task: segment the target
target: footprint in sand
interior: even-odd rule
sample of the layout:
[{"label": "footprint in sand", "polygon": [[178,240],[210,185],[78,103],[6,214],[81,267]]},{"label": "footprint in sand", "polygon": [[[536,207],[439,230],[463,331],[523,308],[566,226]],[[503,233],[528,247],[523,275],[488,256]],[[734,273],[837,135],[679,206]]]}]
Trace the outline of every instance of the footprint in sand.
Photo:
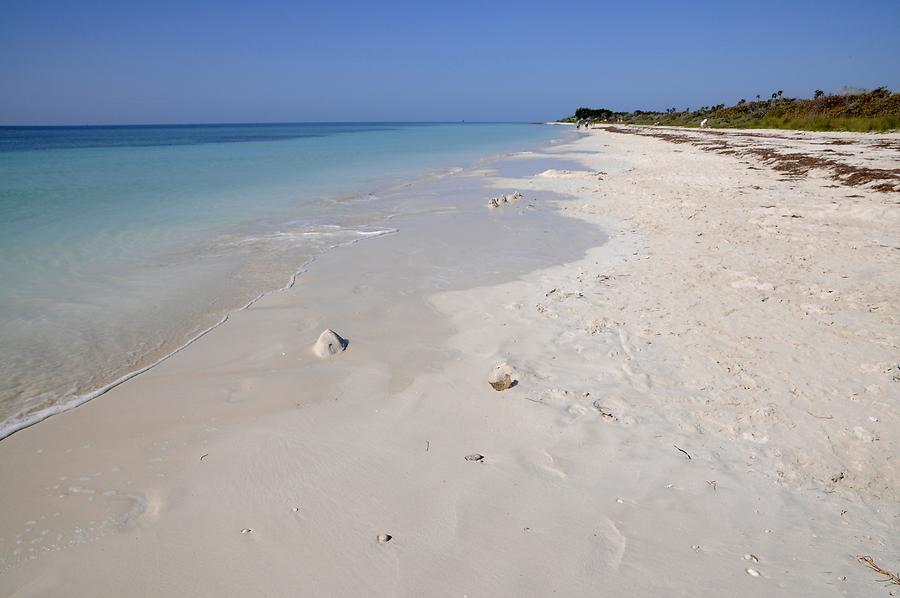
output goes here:
[{"label": "footprint in sand", "polygon": [[627,538],[610,518],[604,517],[593,530],[593,561],[609,569],[618,570],[622,564],[627,544]]},{"label": "footprint in sand", "polygon": [[589,411],[584,407],[580,405],[572,404],[567,407],[565,411],[569,417],[567,423],[572,423]]},{"label": "footprint in sand", "polygon": [[556,460],[546,449],[534,451],[533,456],[528,457],[528,462],[534,467],[546,473],[548,473],[556,477],[564,479],[568,477],[564,471],[558,467]]}]

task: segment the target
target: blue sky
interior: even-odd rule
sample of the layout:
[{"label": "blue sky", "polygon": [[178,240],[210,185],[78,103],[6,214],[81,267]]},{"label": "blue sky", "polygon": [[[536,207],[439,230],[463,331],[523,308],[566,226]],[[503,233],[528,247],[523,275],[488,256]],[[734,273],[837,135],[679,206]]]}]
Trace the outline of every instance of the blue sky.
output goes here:
[{"label": "blue sky", "polygon": [[810,96],[815,88],[833,90],[843,86],[900,88],[900,0],[817,1],[619,2],[372,2],[171,2],[0,0],[0,124],[53,124],[401,120],[535,120],[567,115],[580,105],[618,109],[658,109],[726,103],[781,89],[789,96]]}]

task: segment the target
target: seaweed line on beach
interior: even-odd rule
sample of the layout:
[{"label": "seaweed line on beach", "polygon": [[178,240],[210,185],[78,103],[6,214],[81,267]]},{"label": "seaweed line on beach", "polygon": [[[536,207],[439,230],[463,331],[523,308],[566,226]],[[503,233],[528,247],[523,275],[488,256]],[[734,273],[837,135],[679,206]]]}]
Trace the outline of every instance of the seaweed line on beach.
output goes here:
[{"label": "seaweed line on beach", "polygon": [[900,576],[879,566],[870,555],[860,555],[856,558],[870,569],[886,577],[885,582],[900,585]]},{"label": "seaweed line on beach", "polygon": [[[612,126],[603,128],[608,132],[648,136],[678,144],[690,144],[703,150],[741,157],[753,156],[777,171],[782,172],[792,177],[805,177],[814,169],[830,171],[829,179],[850,187],[865,186],[872,190],[882,192],[900,192],[900,169],[871,168],[852,165],[829,158],[800,153],[786,153],[771,148],[759,147],[749,147],[733,143],[723,139],[712,138],[713,135],[722,135],[764,138],[769,136],[759,134],[703,131],[710,139],[699,139],[691,135],[654,131],[633,127],[626,128]],[[887,149],[896,149],[892,144],[879,146]],[[842,140],[833,140],[831,144],[841,144]]]}]

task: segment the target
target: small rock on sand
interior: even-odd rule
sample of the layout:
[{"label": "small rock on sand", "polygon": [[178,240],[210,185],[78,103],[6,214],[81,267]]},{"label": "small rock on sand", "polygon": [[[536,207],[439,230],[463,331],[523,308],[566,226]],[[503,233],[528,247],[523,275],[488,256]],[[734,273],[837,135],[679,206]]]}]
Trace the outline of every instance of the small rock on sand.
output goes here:
[{"label": "small rock on sand", "polygon": [[381,534],[377,536],[377,539],[380,544],[384,544],[389,542],[391,541],[393,537],[389,534]]},{"label": "small rock on sand", "polygon": [[494,367],[488,378],[490,385],[497,391],[504,391],[514,386],[518,383],[516,371],[507,363],[502,363]]},{"label": "small rock on sand", "polygon": [[476,454],[471,454],[466,456],[465,458],[467,461],[478,462],[483,462],[484,458],[484,456],[480,454],[474,453]]},{"label": "small rock on sand", "polygon": [[325,329],[320,335],[313,348],[314,353],[320,358],[328,358],[345,350],[348,344],[347,340],[341,337],[331,329]]},{"label": "small rock on sand", "polygon": [[524,197],[520,192],[516,191],[510,195],[501,195],[496,197],[492,197],[489,201],[488,206],[492,208],[496,208],[502,205],[512,203],[518,201]]}]

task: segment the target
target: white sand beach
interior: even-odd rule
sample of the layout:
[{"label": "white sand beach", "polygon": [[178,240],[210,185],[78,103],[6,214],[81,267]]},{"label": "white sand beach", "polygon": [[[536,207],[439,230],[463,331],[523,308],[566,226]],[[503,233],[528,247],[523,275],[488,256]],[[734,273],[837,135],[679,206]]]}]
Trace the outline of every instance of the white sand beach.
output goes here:
[{"label": "white sand beach", "polygon": [[[900,596],[900,587],[859,560],[860,555],[897,574],[900,562],[900,135],[609,127],[591,130],[576,140],[453,174],[423,189],[429,202],[411,200],[389,223],[397,232],[331,251],[313,263],[291,289],[268,295],[165,362],[82,406],[44,421],[0,441],[0,595],[92,597],[151,596],[461,597],[632,596]],[[509,375],[493,378],[512,387],[495,391],[488,378],[500,363]],[[491,196],[522,194],[489,208]]]}]

